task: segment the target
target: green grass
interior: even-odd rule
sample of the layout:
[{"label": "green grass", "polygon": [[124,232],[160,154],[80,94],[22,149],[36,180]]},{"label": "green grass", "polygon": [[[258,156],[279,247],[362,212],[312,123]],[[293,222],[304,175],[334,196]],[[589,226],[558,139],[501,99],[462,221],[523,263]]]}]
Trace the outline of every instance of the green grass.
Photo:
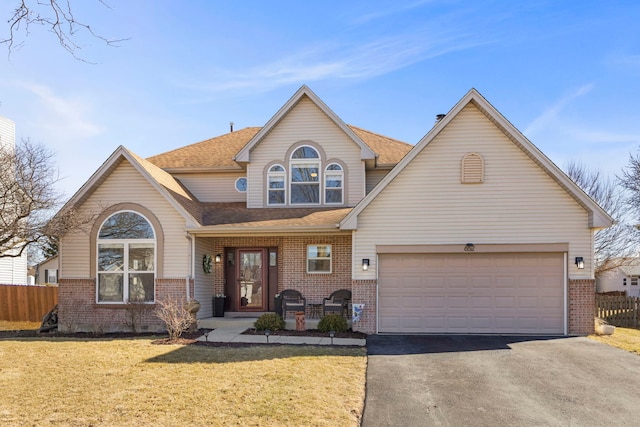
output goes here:
[{"label": "green grass", "polygon": [[237,348],[171,345],[153,345],[150,338],[101,340],[59,338],[0,339],[0,425],[9,425],[176,426],[284,426],[358,426],[363,409],[366,362],[365,349],[303,346],[254,346]]},{"label": "green grass", "polygon": [[629,351],[634,353],[640,355],[640,329],[616,327],[613,335],[590,335],[589,338],[605,343],[609,345]]}]

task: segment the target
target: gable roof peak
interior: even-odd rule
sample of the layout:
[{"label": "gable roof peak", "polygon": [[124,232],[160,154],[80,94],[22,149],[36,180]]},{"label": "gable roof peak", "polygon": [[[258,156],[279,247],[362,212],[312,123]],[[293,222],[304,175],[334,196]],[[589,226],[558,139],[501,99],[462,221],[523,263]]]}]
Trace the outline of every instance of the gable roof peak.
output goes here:
[{"label": "gable roof peak", "polygon": [[336,114],[306,85],[302,85],[294,94],[246,145],[238,152],[234,158],[236,162],[250,162],[250,154],[254,147],[262,141],[298,103],[305,95],[312,102],[350,138],[361,150],[361,158],[364,160],[372,160],[376,158],[376,155],[367,144],[366,144],[344,123],[340,117]]}]

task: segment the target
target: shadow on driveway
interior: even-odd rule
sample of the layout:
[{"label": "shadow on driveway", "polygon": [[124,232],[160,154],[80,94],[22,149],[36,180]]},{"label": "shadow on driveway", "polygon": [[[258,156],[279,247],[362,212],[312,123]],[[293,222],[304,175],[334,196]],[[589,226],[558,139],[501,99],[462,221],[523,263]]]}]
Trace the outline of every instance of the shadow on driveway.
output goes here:
[{"label": "shadow on driveway", "polygon": [[508,350],[512,344],[531,341],[540,341],[563,338],[556,336],[543,337],[539,336],[521,336],[493,335],[480,336],[476,335],[372,335],[367,338],[367,349],[369,355],[399,355],[478,351],[487,350]]}]

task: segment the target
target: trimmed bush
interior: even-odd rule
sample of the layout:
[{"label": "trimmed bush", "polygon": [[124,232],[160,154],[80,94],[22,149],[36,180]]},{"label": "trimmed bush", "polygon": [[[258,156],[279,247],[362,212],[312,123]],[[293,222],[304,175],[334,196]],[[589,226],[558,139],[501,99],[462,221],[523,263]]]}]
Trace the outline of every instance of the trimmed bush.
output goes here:
[{"label": "trimmed bush", "polygon": [[322,332],[328,332],[332,331],[339,332],[345,332],[348,328],[348,324],[346,319],[340,315],[334,314],[329,314],[321,319],[318,324],[318,330]]},{"label": "trimmed bush", "polygon": [[267,329],[274,331],[284,329],[285,325],[285,322],[282,317],[275,313],[265,313],[258,318],[254,323],[254,327],[259,331],[263,331]]}]

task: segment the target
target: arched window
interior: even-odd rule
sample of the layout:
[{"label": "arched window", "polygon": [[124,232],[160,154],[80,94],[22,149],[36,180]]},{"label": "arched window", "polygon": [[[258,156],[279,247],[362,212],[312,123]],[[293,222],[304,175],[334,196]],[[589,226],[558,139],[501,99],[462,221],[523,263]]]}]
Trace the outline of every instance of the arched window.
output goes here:
[{"label": "arched window", "polygon": [[343,169],[338,163],[332,163],[327,166],[325,170],[325,204],[343,204],[343,186],[344,176]]},{"label": "arched window", "polygon": [[154,230],[149,221],[140,214],[130,211],[120,211],[108,217],[102,225],[98,233],[97,246],[97,303],[155,302],[155,254],[156,242]]},{"label": "arched window", "polygon": [[290,204],[320,204],[320,157],[317,151],[313,147],[307,146],[301,146],[292,153],[290,161]]},{"label": "arched window", "polygon": [[281,205],[285,204],[286,196],[285,198],[286,184],[286,175],[284,167],[280,165],[274,165],[269,168],[267,176],[268,184],[268,205]]}]

